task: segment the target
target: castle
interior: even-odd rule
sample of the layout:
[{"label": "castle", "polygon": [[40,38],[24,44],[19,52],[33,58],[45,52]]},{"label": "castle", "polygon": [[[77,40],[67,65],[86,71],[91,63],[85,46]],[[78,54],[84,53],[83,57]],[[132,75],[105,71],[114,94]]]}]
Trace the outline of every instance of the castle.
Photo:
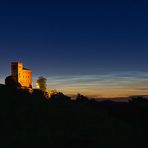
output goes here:
[{"label": "castle", "polygon": [[32,71],[29,69],[24,68],[22,63],[18,62],[12,62],[11,65],[11,75],[15,77],[18,83],[19,83],[23,86],[21,87],[31,87],[32,85]]}]

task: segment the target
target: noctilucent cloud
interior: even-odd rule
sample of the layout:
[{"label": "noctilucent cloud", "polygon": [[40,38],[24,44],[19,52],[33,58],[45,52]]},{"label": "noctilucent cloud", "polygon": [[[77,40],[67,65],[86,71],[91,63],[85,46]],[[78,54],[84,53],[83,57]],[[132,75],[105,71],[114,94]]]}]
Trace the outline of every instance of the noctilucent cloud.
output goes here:
[{"label": "noctilucent cloud", "polygon": [[15,0],[14,1],[6,0],[0,3],[0,80],[2,84],[6,76],[10,74],[10,62],[19,60],[23,62],[25,66],[33,70],[34,85],[38,76],[45,76],[48,80],[48,87],[51,89],[56,89],[62,91],[67,94],[73,95],[79,92],[89,96],[102,97],[114,97],[134,95],[144,95],[148,94],[148,29],[148,1],[144,0],[104,0],[100,1],[92,0],[88,0],[84,1],[80,0],[69,1],[63,0],[54,0],[50,1],[40,0],[21,0],[23,1]]}]

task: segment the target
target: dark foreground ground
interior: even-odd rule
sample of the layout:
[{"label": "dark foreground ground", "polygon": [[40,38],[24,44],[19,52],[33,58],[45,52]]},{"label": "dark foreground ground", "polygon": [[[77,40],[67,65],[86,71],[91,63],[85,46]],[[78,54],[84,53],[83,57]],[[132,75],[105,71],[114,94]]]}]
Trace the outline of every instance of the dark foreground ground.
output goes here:
[{"label": "dark foreground ground", "polygon": [[42,148],[144,148],[148,148],[148,104],[147,100],[142,99],[132,100],[131,102],[127,103],[107,101],[97,102],[93,100],[90,101],[80,95],[77,101],[72,101],[67,97],[62,94],[57,95],[53,96],[50,100],[46,100],[41,91],[36,91],[31,95],[24,91],[18,91],[14,89],[8,87],[4,85],[0,85],[0,123],[1,121],[0,136],[1,141],[0,144],[0,148]]}]

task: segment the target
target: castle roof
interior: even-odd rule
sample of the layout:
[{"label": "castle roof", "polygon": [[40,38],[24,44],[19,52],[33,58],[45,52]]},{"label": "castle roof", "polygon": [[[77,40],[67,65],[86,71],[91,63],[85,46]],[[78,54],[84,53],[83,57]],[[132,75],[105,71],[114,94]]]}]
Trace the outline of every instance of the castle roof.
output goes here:
[{"label": "castle roof", "polygon": [[23,68],[23,70],[30,70],[32,69]]}]

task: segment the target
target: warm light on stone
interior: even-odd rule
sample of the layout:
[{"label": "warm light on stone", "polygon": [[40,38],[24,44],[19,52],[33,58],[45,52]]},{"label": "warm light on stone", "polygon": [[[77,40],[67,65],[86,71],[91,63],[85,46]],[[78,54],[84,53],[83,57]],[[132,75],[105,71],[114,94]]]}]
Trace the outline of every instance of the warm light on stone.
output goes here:
[{"label": "warm light on stone", "polygon": [[32,71],[23,67],[23,64],[19,62],[12,62],[11,65],[11,75],[15,77],[16,77],[17,81],[24,87],[31,87],[32,83]]}]

